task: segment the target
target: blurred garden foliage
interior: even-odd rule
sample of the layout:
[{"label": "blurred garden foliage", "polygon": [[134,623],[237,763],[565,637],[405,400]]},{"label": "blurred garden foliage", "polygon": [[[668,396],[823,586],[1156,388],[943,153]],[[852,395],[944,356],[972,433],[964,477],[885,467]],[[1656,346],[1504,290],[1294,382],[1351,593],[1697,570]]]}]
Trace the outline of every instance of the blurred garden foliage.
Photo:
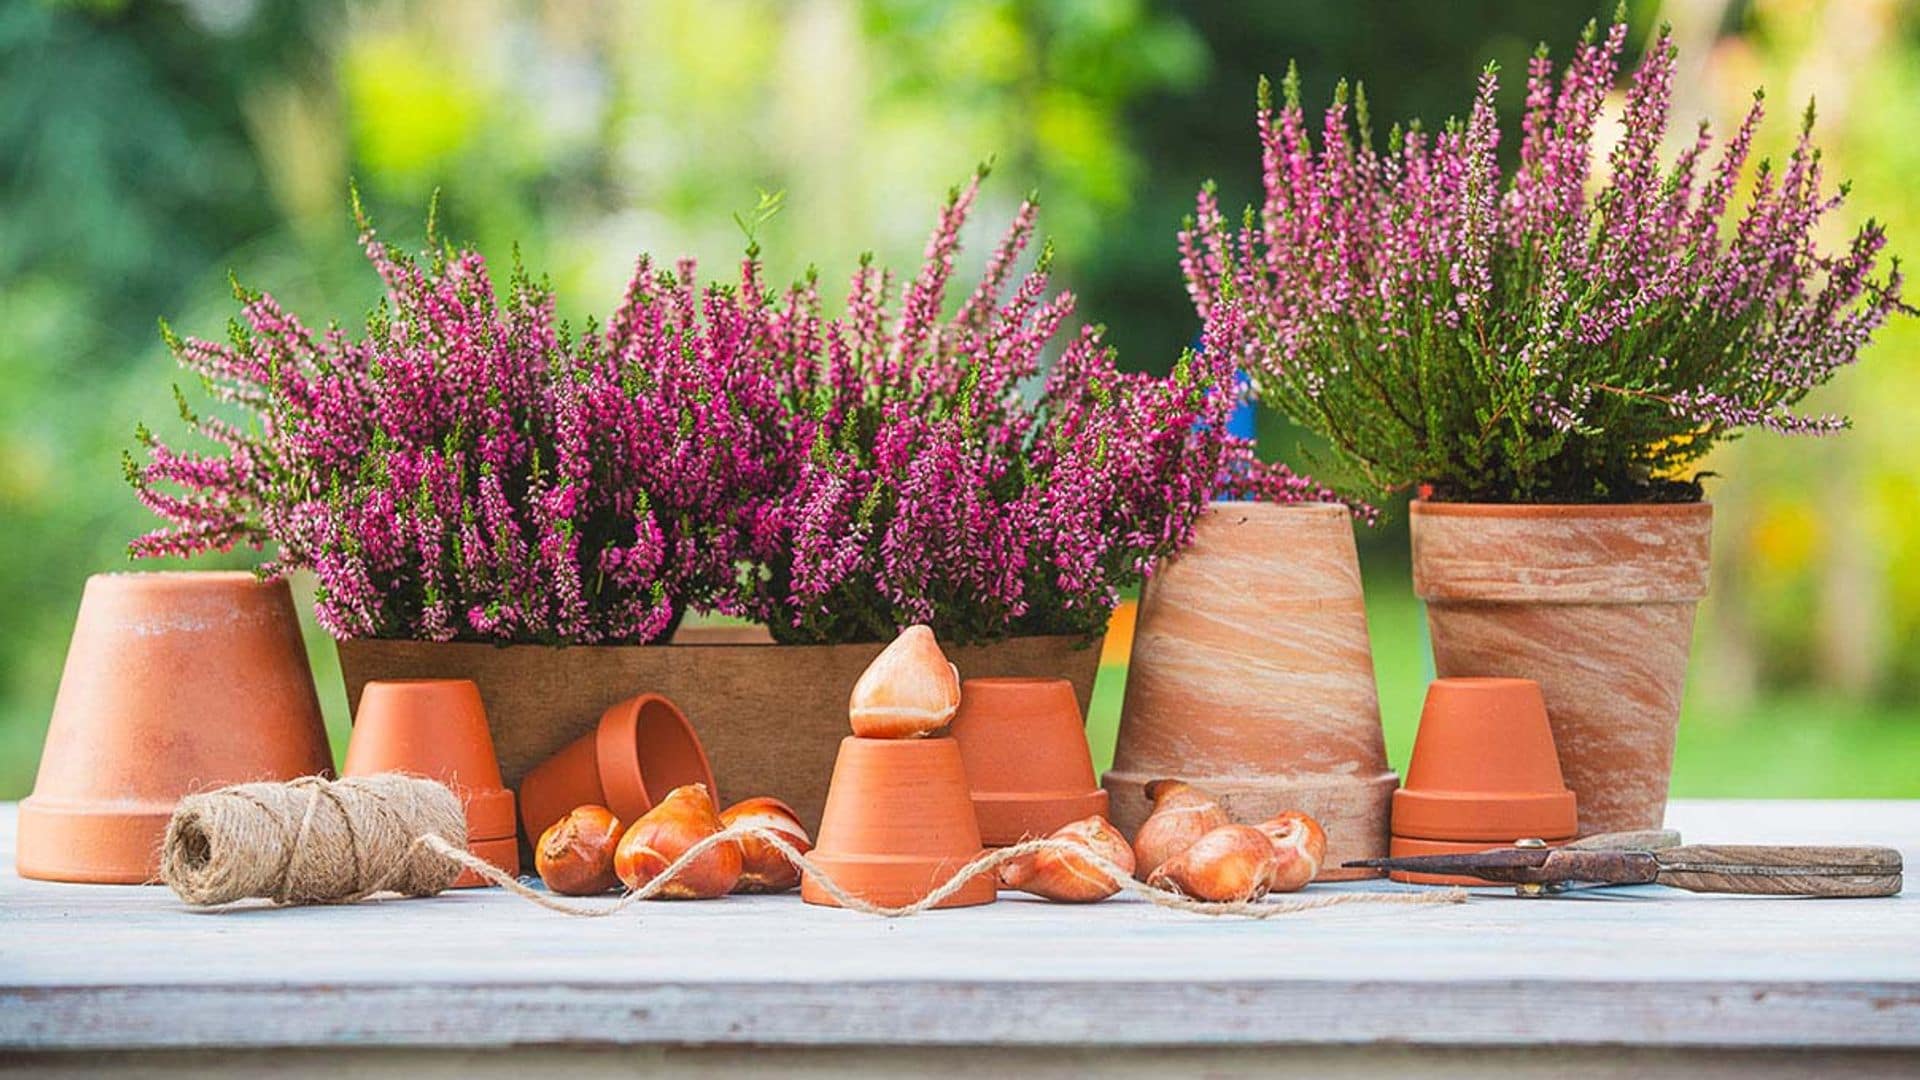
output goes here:
[{"label": "blurred garden foliage", "polygon": [[[1255,193],[1254,81],[1297,59],[1309,102],[1324,102],[1340,75],[1364,78],[1377,118],[1458,114],[1485,60],[1517,73],[1536,41],[1564,42],[1613,1],[1150,3],[1146,0],[506,2],[502,0],[273,3],[268,0],[20,0],[0,6],[0,325],[0,521],[7,544],[0,584],[0,798],[27,790],[85,575],[125,567],[124,542],[152,524],[123,485],[118,460],[140,418],[171,434],[173,370],[154,327],[162,314],[184,332],[218,336],[228,305],[228,271],[302,312],[357,320],[378,294],[353,245],[345,192],[355,178],[389,237],[417,240],[430,193],[443,189],[443,230],[504,262],[513,245],[560,290],[564,315],[610,310],[638,252],[694,255],[722,275],[743,246],[732,217],[765,190],[785,190],[788,209],[759,234],[776,280],[818,264],[834,304],[860,251],[910,266],[941,194],[989,155],[1004,178],[977,221],[1004,221],[1024,188],[1039,190],[1061,278],[1081,294],[1081,316],[1106,323],[1125,365],[1164,371],[1196,329],[1174,259],[1173,234],[1202,178],[1216,177],[1229,208]],[[1713,459],[1718,581],[1703,618],[1687,726],[1710,740],[1682,746],[1679,793],[1835,794],[1858,774],[1874,794],[1920,794],[1919,769],[1857,768],[1920,741],[1920,466],[1920,327],[1905,319],[1809,406],[1853,414],[1856,431],[1824,442],[1748,439]],[[1842,230],[1869,212],[1887,221],[1896,253],[1919,239],[1920,13],[1893,0],[1637,0],[1636,28],[1673,21],[1683,55],[1677,117],[1704,115],[1729,128],[1761,82],[1776,105],[1766,146],[1782,155],[1797,104],[1817,93],[1829,173],[1855,181]],[[1391,524],[1363,538],[1374,593],[1390,730],[1404,731],[1417,710],[1423,637],[1406,592],[1404,531]],[[1790,732],[1797,766],[1754,775],[1755,755],[1716,765],[1719,747],[1765,731]],[[336,731],[343,714],[330,646],[312,634],[317,673]],[[1269,452],[1291,452],[1293,435],[1264,430]],[[1516,115],[1517,76],[1501,106]],[[991,239],[969,235],[975,261]]]}]

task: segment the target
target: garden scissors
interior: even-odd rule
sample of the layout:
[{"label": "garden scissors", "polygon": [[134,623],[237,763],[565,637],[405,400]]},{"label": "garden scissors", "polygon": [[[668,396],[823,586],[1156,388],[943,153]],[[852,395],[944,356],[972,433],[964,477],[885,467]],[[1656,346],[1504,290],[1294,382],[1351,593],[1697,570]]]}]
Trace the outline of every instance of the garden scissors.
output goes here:
[{"label": "garden scissors", "polygon": [[1490,882],[1512,883],[1521,897],[1540,897],[1582,885],[1659,884],[1696,892],[1829,897],[1878,897],[1898,894],[1902,887],[1902,856],[1895,848],[1859,846],[1681,845],[1677,832],[1651,831],[1596,835],[1556,849],[1537,839],[1476,853],[1359,860],[1342,865],[1414,873],[1473,876]]}]

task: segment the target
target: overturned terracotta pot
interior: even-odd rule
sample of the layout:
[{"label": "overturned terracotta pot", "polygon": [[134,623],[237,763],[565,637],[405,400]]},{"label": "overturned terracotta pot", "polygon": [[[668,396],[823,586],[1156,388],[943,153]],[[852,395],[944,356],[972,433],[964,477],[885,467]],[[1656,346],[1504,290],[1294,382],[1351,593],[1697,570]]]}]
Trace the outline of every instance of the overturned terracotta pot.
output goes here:
[{"label": "overturned terracotta pot", "polygon": [[[901,739],[880,739],[849,736],[842,741],[811,859],[840,886],[866,902],[896,907],[921,900],[983,850],[961,753],[954,739],[947,736]],[[956,907],[988,903],[995,899],[998,884],[994,873],[978,875],[938,907]],[[839,906],[811,872],[802,877],[801,895],[808,903]]]},{"label": "overturned terracotta pot", "polygon": [[1114,822],[1131,835],[1151,809],[1144,787],[1156,779],[1175,776],[1215,795],[1234,821],[1260,821],[1287,810],[1301,810],[1322,823],[1329,841],[1320,881],[1372,876],[1374,871],[1341,869],[1342,862],[1385,856],[1390,800],[1398,781],[1387,766],[1351,515],[1341,506],[1213,503],[1198,524],[1194,543],[1155,573],[1142,597],[1113,769],[1105,777]]},{"label": "overturned terracotta pot", "polygon": [[[343,776],[368,776],[396,771],[444,782],[462,801],[468,820],[468,850],[510,875],[519,873],[519,856],[513,794],[503,785],[478,688],[471,681],[460,679],[407,679],[368,682],[354,708],[354,726],[342,772]],[[452,888],[478,887],[488,883],[472,871],[463,871]]]},{"label": "overturned terracotta pot", "polygon": [[537,837],[576,807],[590,804],[604,806],[623,822],[636,821],[675,788],[690,784],[704,784],[709,792],[718,791],[704,748],[683,713],[669,700],[657,694],[642,694],[617,703],[603,711],[594,730],[581,736],[529,772],[519,787],[520,814],[526,837]]},{"label": "overturned terracotta pot", "polygon": [[1530,837],[1551,840],[1570,840],[1576,833],[1576,798],[1564,783],[1539,684],[1526,678],[1439,678],[1429,688],[1404,788],[1394,794],[1392,826],[1393,836],[1445,841],[1504,843]]},{"label": "overturned terracotta pot", "polygon": [[990,846],[1005,846],[1028,838],[1047,836],[1066,824],[1107,812],[1108,794],[1098,786],[1077,698],[1069,680],[1049,678],[973,678],[962,683],[959,709],[950,731],[961,752],[983,841]]},{"label": "overturned terracotta pot", "polygon": [[263,582],[247,572],[173,572],[97,575],[87,580],[32,795],[20,804],[16,866],[22,877],[96,883],[140,883],[157,875],[161,839],[176,802],[186,794],[249,781],[282,781],[331,771],[331,757],[289,587],[284,581]]},{"label": "overturned terracotta pot", "polygon": [[1712,510],[1709,504],[1551,506],[1437,503],[1420,500],[1411,505],[1414,588],[1426,603],[1437,673],[1449,676],[1514,676],[1540,683],[1565,780],[1579,800],[1579,834],[1653,829],[1662,825],[1695,612],[1707,588]]}]

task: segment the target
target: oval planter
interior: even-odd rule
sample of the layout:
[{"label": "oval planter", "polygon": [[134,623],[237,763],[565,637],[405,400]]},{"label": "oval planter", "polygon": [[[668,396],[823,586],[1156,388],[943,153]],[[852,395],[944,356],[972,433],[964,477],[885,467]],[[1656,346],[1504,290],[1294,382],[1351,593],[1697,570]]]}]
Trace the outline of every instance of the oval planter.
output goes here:
[{"label": "oval planter", "polygon": [[[469,850],[509,874],[518,875],[519,863],[514,795],[503,784],[480,693],[472,681],[463,679],[420,678],[369,681],[354,702],[354,727],[342,770],[343,776],[368,776],[395,771],[444,782],[461,800],[467,817]],[[464,870],[452,888],[480,887],[488,883],[470,870]]]},{"label": "oval planter", "polygon": [[990,846],[1003,846],[1046,835],[1069,823],[1108,812],[1108,794],[1098,786],[1080,709],[1071,682],[1056,678],[969,678],[962,683],[959,709],[950,730],[961,752],[983,841]]},{"label": "oval planter", "polygon": [[1144,786],[1161,777],[1182,779],[1215,796],[1235,822],[1258,822],[1287,810],[1305,811],[1323,824],[1329,844],[1321,881],[1376,876],[1374,871],[1340,869],[1344,861],[1384,857],[1387,846],[1390,799],[1398,781],[1387,765],[1351,516],[1343,506],[1215,503],[1199,522],[1194,543],[1155,573],[1142,597],[1113,769],[1105,777],[1114,823],[1131,836],[1151,811]]},{"label": "oval planter", "polygon": [[331,771],[331,757],[290,591],[285,581],[262,582],[246,571],[95,574],[86,584],[32,794],[20,805],[16,865],[22,877],[97,883],[141,883],[155,878],[165,826],[178,800],[186,794],[249,781],[282,781]]},{"label": "oval planter", "polygon": [[[873,904],[899,906],[919,901],[984,849],[959,748],[951,737],[880,739],[848,736],[841,741],[828,797],[811,859],[844,890]],[[997,874],[976,875],[960,890],[935,906],[943,908],[992,903],[998,892]],[[808,903],[838,906],[810,872],[802,877],[801,896]]]},{"label": "oval planter", "polygon": [[[486,644],[353,640],[338,645],[349,701],[373,678],[456,677],[474,680],[485,699],[503,777],[514,786],[534,767],[595,727],[607,707],[640,693],[655,693],[674,701],[692,725],[710,760],[721,804],[756,795],[775,795],[793,806],[810,832],[817,830],[840,739],[848,733],[848,695],[861,674],[886,645],[880,642],[845,645],[779,645],[753,642],[635,646],[495,646]],[[985,645],[943,647],[963,676],[1064,676],[1070,679],[1084,713],[1098,667],[1100,641],[1071,637],[1025,637]]]},{"label": "oval planter", "polygon": [[1542,689],[1565,780],[1577,797],[1580,835],[1659,828],[1664,818],[1673,750],[1697,604],[1707,590],[1712,510],[1709,504],[1547,506],[1437,503],[1421,500],[1410,508],[1414,588],[1425,602],[1438,675],[1512,676],[1536,680]]}]

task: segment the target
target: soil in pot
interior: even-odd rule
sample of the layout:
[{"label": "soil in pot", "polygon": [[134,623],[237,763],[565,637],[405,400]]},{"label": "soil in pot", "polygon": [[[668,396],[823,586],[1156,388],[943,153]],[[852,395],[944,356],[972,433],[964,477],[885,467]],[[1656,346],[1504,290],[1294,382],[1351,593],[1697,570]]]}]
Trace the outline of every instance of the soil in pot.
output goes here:
[{"label": "soil in pot", "polygon": [[1151,811],[1145,785],[1162,778],[1184,779],[1214,795],[1235,821],[1262,821],[1287,810],[1300,810],[1323,823],[1329,842],[1321,880],[1376,876],[1374,871],[1342,869],[1341,863],[1385,855],[1390,799],[1398,781],[1387,765],[1351,516],[1344,506],[1220,503],[1201,517],[1193,544],[1160,568],[1147,586],[1140,606],[1114,766],[1105,776],[1114,823],[1131,836]]},{"label": "soil in pot", "polygon": [[[895,907],[920,900],[983,850],[960,750],[953,738],[876,739],[853,736],[843,738],[811,859],[843,889],[871,903]],[[956,907],[990,903],[998,892],[995,874],[978,875],[938,906]],[[838,906],[812,873],[802,877],[801,897],[809,903]]]},{"label": "soil in pot", "polygon": [[706,754],[687,719],[672,702],[656,694],[642,694],[614,704],[602,713],[596,727],[529,772],[519,787],[520,815],[527,837],[536,837],[575,808],[584,805],[606,806],[621,822],[634,822],[675,788],[694,783],[704,784],[709,792],[718,791]]},{"label": "soil in pot", "polygon": [[1580,835],[1653,829],[1662,825],[1695,611],[1707,588],[1712,510],[1709,504],[1555,506],[1436,503],[1415,501],[1410,514],[1415,590],[1426,602],[1436,668],[1440,676],[1508,676],[1535,679],[1541,686],[1566,783],[1578,797]]},{"label": "soil in pot", "polygon": [[[480,694],[474,683],[463,679],[402,679],[367,683],[355,708],[353,729],[342,773],[346,776],[366,776],[395,771],[444,782],[463,802],[468,822],[469,850],[507,873],[518,874],[519,862],[514,796],[503,785]],[[487,883],[469,870],[456,879],[453,888],[476,887]]]},{"label": "soil in pot", "polygon": [[1004,846],[1032,837],[1047,836],[1066,824],[1107,812],[1108,794],[1097,785],[1079,706],[1071,682],[1055,678],[971,678],[962,682],[959,708],[950,731],[962,754],[982,839],[988,846]]},{"label": "soil in pot", "polygon": [[282,781],[331,771],[331,757],[290,591],[285,581],[263,582],[247,571],[99,574],[87,580],[32,794],[20,804],[16,864],[21,877],[96,883],[139,883],[155,878],[163,830],[178,800],[186,794],[249,781]]}]

